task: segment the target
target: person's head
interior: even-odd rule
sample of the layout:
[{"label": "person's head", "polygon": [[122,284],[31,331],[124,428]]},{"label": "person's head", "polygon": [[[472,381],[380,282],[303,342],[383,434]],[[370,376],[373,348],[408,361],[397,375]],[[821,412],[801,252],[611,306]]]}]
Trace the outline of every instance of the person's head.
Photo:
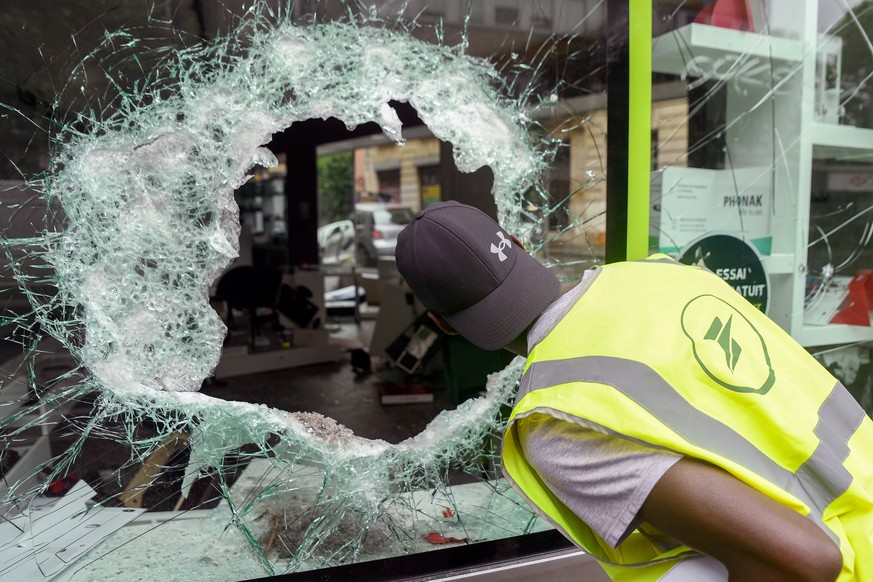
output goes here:
[{"label": "person's head", "polygon": [[519,337],[560,293],[560,282],[546,267],[525,252],[517,238],[508,234],[492,219],[476,208],[451,201],[433,204],[417,214],[414,219],[398,236],[395,254],[398,270],[423,305],[437,316],[436,320],[443,329],[452,328],[478,347],[488,350],[495,350],[506,346]]}]

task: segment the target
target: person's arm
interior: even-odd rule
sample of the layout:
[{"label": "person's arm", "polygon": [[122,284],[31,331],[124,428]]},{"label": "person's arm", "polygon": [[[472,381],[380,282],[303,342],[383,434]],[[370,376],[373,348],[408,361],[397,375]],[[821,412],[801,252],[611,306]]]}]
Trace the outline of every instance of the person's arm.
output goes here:
[{"label": "person's arm", "polygon": [[685,544],[721,561],[728,569],[731,581],[834,581],[842,568],[842,557],[836,545],[814,522],[769,498],[717,467],[690,459],[683,459],[671,467],[656,484],[641,508],[640,515],[648,523]]}]

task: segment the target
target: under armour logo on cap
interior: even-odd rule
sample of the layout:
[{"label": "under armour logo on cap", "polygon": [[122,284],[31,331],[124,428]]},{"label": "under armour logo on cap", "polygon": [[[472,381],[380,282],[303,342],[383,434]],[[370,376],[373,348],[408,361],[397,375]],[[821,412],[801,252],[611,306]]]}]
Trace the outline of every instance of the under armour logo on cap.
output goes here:
[{"label": "under armour logo on cap", "polygon": [[506,238],[506,237],[502,231],[498,231],[496,234],[500,237],[500,241],[499,246],[492,243],[490,247],[491,253],[497,254],[501,262],[505,261],[507,258],[506,254],[503,252],[505,248],[509,247],[511,244],[510,240]]},{"label": "under armour logo on cap", "polygon": [[443,201],[432,204],[417,214],[415,218],[398,236],[395,254],[397,268],[419,300],[430,310],[436,313],[470,342],[485,350],[496,350],[516,339],[560,293],[560,282],[545,266],[521,249],[516,249],[511,236],[492,218],[477,208],[453,201]]}]

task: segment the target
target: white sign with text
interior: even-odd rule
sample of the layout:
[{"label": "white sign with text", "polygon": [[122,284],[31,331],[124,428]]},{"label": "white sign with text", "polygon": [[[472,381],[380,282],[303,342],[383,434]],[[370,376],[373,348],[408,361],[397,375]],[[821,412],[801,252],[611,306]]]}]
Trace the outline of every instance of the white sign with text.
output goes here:
[{"label": "white sign with text", "polygon": [[762,254],[769,254],[772,214],[772,197],[770,186],[770,172],[768,168],[751,168],[716,170],[679,167],[670,167],[655,175],[652,184],[652,214],[653,224],[658,226],[658,247],[661,252],[676,252],[691,241],[707,233],[715,232],[728,233],[753,242]]}]

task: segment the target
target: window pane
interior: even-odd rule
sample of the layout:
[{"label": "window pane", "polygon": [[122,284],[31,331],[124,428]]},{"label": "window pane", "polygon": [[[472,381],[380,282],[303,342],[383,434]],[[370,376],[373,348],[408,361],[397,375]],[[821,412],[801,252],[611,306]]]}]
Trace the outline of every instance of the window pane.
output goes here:
[{"label": "window pane", "polygon": [[[565,282],[603,261],[605,243],[608,47],[606,4],[600,0],[506,1],[316,2],[193,2],[148,0],[116,6],[100,1],[72,0],[48,14],[43,3],[14,3],[0,16],[5,34],[0,37],[4,143],[0,162],[5,236],[14,240],[3,279],[10,336],[4,359],[3,510],[8,522],[24,518],[19,510],[68,490],[106,506],[119,529],[103,528],[107,540],[63,563],[90,580],[117,577],[122,568],[130,577],[247,579],[282,572],[320,569],[552,531],[500,476],[500,433],[520,370],[505,354],[483,353],[451,339],[429,363],[446,359],[433,407],[422,401],[420,367],[436,336],[391,271],[375,287],[394,311],[376,324],[383,354],[398,350],[388,376],[410,388],[397,394],[348,370],[360,353],[335,336],[320,295],[327,277],[353,277],[351,302],[392,252],[397,233],[422,207],[439,199],[470,202],[495,216]],[[299,237],[317,246],[317,259],[292,263]],[[326,397],[326,386],[344,381],[342,399]],[[236,365],[253,371],[240,377],[220,375]],[[388,405],[392,398],[409,401],[404,415]],[[363,407],[373,418],[347,429]],[[59,541],[71,524],[53,524]],[[141,523],[121,527],[133,515]]]},{"label": "window pane", "polygon": [[873,252],[871,244],[870,188],[873,172],[873,119],[870,114],[873,14],[873,4],[865,1],[754,2],[732,11],[723,2],[703,6],[671,2],[657,2],[653,50],[653,134],[658,140],[653,158],[651,236],[653,250],[670,253],[681,260],[707,266],[724,278],[833,370],[867,409],[871,410],[869,351],[873,333],[863,296]]}]

